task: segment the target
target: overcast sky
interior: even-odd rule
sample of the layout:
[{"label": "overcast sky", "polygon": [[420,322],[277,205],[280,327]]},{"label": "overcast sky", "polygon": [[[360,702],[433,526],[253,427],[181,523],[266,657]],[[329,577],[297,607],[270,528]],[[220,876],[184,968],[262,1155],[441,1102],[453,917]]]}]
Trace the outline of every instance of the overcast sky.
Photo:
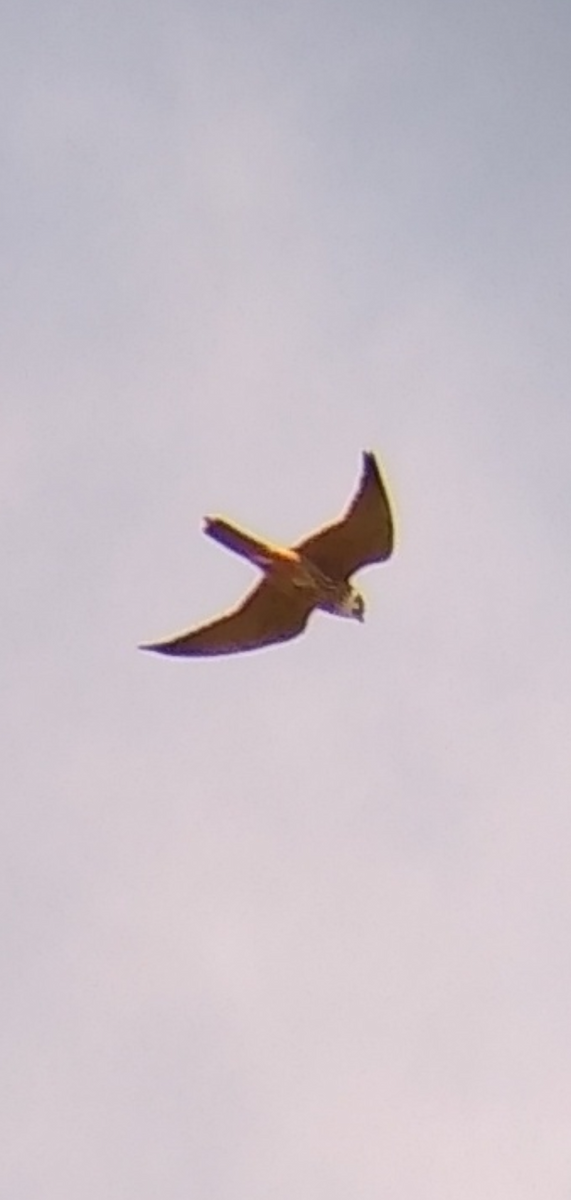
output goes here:
[{"label": "overcast sky", "polygon": [[[534,1200],[571,1196],[571,595],[570,210],[571,12],[565,0],[390,0],[186,3],[182,0],[12,0],[1,33],[1,481],[4,791],[0,873],[3,919],[0,1195],[8,1200]],[[137,643],[177,632],[236,602],[253,580],[252,568],[201,535],[202,516],[222,512],[263,535],[290,543],[344,508],[367,448],[378,452],[395,504],[399,545],[393,561],[360,577],[368,605],[365,625],[316,614],[300,640],[241,658],[180,662],[138,653]]]}]

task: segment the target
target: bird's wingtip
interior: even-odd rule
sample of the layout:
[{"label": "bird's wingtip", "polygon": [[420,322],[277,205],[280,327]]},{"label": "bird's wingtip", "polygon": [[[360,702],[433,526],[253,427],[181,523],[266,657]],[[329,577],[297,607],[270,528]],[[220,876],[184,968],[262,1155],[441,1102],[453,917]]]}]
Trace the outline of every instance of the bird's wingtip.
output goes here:
[{"label": "bird's wingtip", "polygon": [[378,477],[380,473],[379,466],[375,453],[370,450],[365,450],[362,452],[363,466],[364,472],[370,472]]},{"label": "bird's wingtip", "polygon": [[161,655],[176,656],[186,655],[190,652],[186,648],[184,635],[157,643],[144,644],[138,645],[139,650],[156,653]]}]

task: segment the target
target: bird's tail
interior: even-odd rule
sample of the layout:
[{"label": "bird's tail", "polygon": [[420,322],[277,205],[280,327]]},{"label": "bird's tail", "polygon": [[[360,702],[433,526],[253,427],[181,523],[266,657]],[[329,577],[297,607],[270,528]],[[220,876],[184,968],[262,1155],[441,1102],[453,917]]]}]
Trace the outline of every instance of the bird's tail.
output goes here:
[{"label": "bird's tail", "polygon": [[215,540],[234,552],[261,566],[268,565],[272,558],[270,547],[265,543],[257,539],[250,534],[233,525],[222,518],[205,518],[204,525],[204,531]]}]

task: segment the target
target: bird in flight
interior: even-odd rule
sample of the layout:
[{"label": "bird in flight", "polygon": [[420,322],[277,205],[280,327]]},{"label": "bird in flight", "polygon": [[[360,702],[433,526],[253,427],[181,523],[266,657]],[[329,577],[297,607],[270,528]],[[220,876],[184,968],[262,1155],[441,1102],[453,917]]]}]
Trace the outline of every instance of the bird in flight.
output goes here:
[{"label": "bird in flight", "polygon": [[364,621],[364,598],[351,582],[351,576],[362,567],[388,559],[393,549],[394,528],[389,499],[374,454],[365,451],[358,487],[345,512],[338,520],[317,530],[289,549],[261,540],[221,517],[205,518],[204,532],[227,548],[247,559],[262,571],[262,578],[239,605],[208,623],[160,642],[144,645],[139,648],[173,656],[214,656],[248,651],[292,639],[302,633],[313,610],[318,609],[340,616]]}]

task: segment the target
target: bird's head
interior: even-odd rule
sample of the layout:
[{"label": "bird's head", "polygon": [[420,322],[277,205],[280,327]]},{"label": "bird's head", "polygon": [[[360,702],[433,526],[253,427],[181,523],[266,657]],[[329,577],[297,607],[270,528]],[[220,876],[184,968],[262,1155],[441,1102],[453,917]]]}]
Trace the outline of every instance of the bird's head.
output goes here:
[{"label": "bird's head", "polygon": [[353,585],[349,584],[346,592],[341,602],[335,605],[334,611],[340,616],[355,619],[362,623],[364,621],[365,607],[364,597]]}]

